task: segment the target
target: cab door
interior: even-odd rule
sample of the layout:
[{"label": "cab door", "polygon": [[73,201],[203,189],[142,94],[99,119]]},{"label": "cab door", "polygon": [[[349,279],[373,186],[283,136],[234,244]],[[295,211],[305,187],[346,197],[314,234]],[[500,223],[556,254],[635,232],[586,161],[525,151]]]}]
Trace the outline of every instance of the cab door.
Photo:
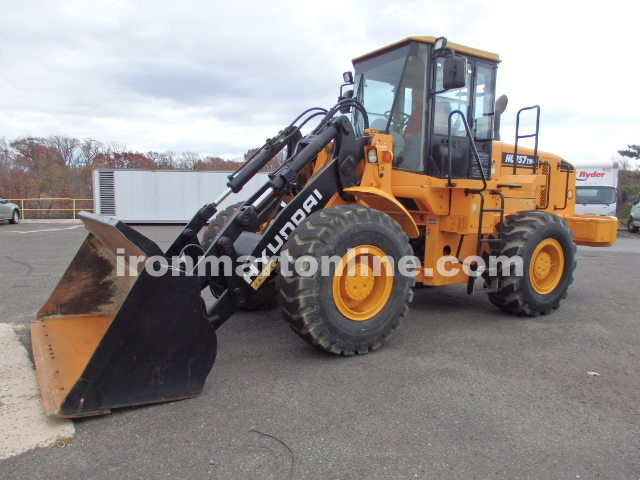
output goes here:
[{"label": "cab door", "polygon": [[470,154],[470,145],[460,116],[454,114],[451,119],[452,129],[452,137],[450,146],[448,135],[448,123],[449,115],[455,111],[461,111],[468,119],[472,110],[469,92],[471,85],[473,73],[471,61],[468,65],[465,87],[451,90],[443,91],[443,70],[444,58],[438,58],[435,63],[435,82],[430,102],[430,129],[431,135],[428,152],[428,175],[444,178],[448,176],[448,157],[450,149],[452,158],[451,167],[452,178],[466,178],[467,174]]},{"label": "cab door", "polygon": [[468,124],[478,152],[486,178],[490,178],[491,147],[493,136],[494,99],[495,77],[495,65],[473,59],[468,59],[465,87],[443,91],[442,77],[444,58],[439,58],[435,63],[434,93],[430,100],[430,135],[427,152],[427,174],[444,179],[448,176],[448,157],[451,150],[451,178],[465,179],[470,178],[481,178],[480,171],[472,154],[470,140],[467,135],[461,115],[456,113],[451,116],[451,145],[449,145],[448,124],[450,114],[457,111],[463,114]]}]

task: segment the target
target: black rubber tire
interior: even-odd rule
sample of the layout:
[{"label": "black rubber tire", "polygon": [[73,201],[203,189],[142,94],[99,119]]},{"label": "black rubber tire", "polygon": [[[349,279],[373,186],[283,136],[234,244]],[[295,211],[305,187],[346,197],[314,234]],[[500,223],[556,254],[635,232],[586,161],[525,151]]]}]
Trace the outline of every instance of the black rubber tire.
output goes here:
[{"label": "black rubber tire", "polygon": [[640,227],[633,226],[632,221],[633,223],[633,217],[630,217],[627,227],[629,232],[632,233],[638,233],[639,230],[640,232]]},{"label": "black rubber tire", "polygon": [[[398,223],[382,212],[358,205],[342,205],[324,209],[312,214],[296,228],[283,247],[290,257],[291,275],[287,276],[281,273],[275,281],[284,318],[298,335],[307,342],[328,352],[347,356],[366,353],[380,347],[408,312],[413,293],[415,277],[401,275],[398,270],[398,261],[401,257],[413,255],[407,236]],[[343,256],[350,249],[360,245],[370,245],[378,247],[394,260],[394,277],[390,299],[380,312],[368,320],[354,321],[343,315],[336,306],[332,291],[332,283],[336,265],[332,263],[328,276],[321,276],[319,270],[314,276],[301,276],[295,273],[293,266],[296,259],[305,256],[314,257],[320,266],[322,256]]]},{"label": "black rubber tire", "polygon": [[[564,219],[552,213],[532,211],[508,216],[503,224],[498,226],[502,242],[502,246],[492,250],[492,255],[512,257],[518,255],[523,258],[523,276],[515,276],[515,265],[510,266],[510,276],[497,271],[499,288],[497,292],[489,293],[489,300],[500,309],[511,314],[534,316],[548,314],[559,307],[562,300],[567,297],[569,287],[573,281],[573,274],[576,267],[576,246],[573,240],[574,236]],[[564,270],[560,281],[554,290],[544,295],[537,293],[532,287],[529,274],[531,257],[536,247],[546,238],[552,238],[558,241],[564,253]]]},{"label": "black rubber tire", "polygon": [[[250,311],[267,310],[275,307],[277,303],[277,296],[275,290],[275,281],[273,273],[271,276],[253,296],[239,309],[245,311]],[[215,215],[204,232],[201,244],[205,250],[209,247],[221,230],[242,206],[245,202],[240,202],[229,206]]]},{"label": "black rubber tire", "polygon": [[10,223],[13,224],[18,224],[20,220],[20,214],[18,210],[16,209],[14,209],[13,213],[12,211],[12,216],[10,220]]}]

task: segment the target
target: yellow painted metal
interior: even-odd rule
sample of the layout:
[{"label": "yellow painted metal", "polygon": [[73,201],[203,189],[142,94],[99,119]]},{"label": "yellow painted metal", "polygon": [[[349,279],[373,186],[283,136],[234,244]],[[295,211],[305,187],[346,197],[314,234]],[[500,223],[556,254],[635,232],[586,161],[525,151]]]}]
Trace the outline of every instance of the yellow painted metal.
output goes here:
[{"label": "yellow painted metal", "polygon": [[588,246],[605,247],[613,245],[617,239],[618,221],[617,217],[605,216],[583,215],[569,214],[564,216],[570,228],[574,233],[574,240],[576,244]]},{"label": "yellow painted metal", "polygon": [[31,338],[36,369],[39,373],[38,378],[46,414],[51,415],[57,415],[61,410],[62,403],[80,377],[113,320],[114,313],[100,315],[87,315],[63,316],[40,319],[31,324]]},{"label": "yellow painted metal", "polygon": [[343,256],[336,268],[333,279],[332,290],[334,301],[339,311],[347,318],[354,321],[365,321],[371,319],[381,311],[387,303],[392,293],[394,280],[393,267],[382,249],[372,245],[362,245],[351,249]]},{"label": "yellow painted metal", "polygon": [[[79,207],[77,202],[82,202],[85,206],[89,201],[92,206],[93,204],[93,199],[81,198],[75,198],[57,197],[55,198],[25,198],[5,199],[10,202],[18,204],[21,212],[22,219],[26,219],[26,214],[23,212],[71,212],[71,218],[76,220],[78,211],[86,211],[93,212],[93,206],[88,207],[84,206]],[[70,201],[71,208],[52,207],[37,207],[25,208],[25,202],[39,202],[39,206],[47,202],[52,202],[52,205],[69,204]],[[30,207],[30,203],[26,203],[27,207]]]},{"label": "yellow painted metal", "polygon": [[538,244],[532,255],[530,262],[529,275],[531,286],[538,294],[543,295],[551,293],[559,284],[564,271],[564,253],[562,247],[558,241],[552,238],[547,238]]},{"label": "yellow painted metal", "polygon": [[[457,52],[489,60],[495,62],[500,62],[499,56],[498,54],[451,42],[447,42],[447,47]],[[411,41],[416,41],[421,43],[434,44],[437,37],[431,36],[412,36],[378,49],[354,59],[353,62],[359,61],[371,56],[376,55],[385,51],[396,47],[404,43]]]},{"label": "yellow painted metal", "polygon": [[394,197],[388,193],[378,188],[372,187],[351,187],[344,190],[352,194],[360,203],[370,207],[384,212],[396,220],[407,234],[410,239],[419,236],[419,231],[415,221],[404,206]]},{"label": "yellow painted metal", "polygon": [[[392,168],[394,136],[370,129],[364,133],[371,138],[358,167],[359,186],[347,189],[355,198],[355,202],[383,211],[393,217],[411,238],[414,251],[423,249],[419,242],[424,241],[424,254],[421,259],[423,269],[416,280],[428,285],[445,285],[467,282],[467,277],[458,265],[449,265],[455,273],[444,275],[435,267],[442,256],[457,255],[461,261],[477,253],[478,235],[496,235],[501,216],[499,212],[481,212],[481,197],[468,191],[482,189],[483,183],[478,179],[454,179],[455,186],[450,186],[447,179]],[[542,211],[565,218],[575,237],[575,243],[580,245],[607,246],[615,243],[617,232],[616,218],[575,215],[575,168],[561,156],[519,145],[516,153],[514,145],[497,141],[492,143],[491,174],[483,193],[485,210],[497,210],[504,204],[504,217],[526,211]],[[506,155],[515,153],[532,157],[536,152],[540,166],[534,171],[531,165],[517,165],[514,172],[513,164],[505,161]],[[461,53],[497,62],[500,58],[495,54],[449,42],[448,46]],[[411,41],[433,44],[437,37],[410,37],[355,59],[360,60]],[[336,194],[328,206],[351,203]],[[371,163],[366,160],[370,149],[376,149],[378,162]],[[488,252],[489,245],[485,244],[481,253]]]}]

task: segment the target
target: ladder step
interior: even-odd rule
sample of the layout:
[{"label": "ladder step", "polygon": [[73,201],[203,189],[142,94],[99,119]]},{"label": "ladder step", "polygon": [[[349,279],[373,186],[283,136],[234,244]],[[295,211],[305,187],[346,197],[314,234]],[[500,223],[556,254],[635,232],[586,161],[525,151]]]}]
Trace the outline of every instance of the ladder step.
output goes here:
[{"label": "ladder step", "polygon": [[504,211],[504,209],[483,209],[482,211],[483,213],[490,212],[503,213]]},{"label": "ladder step", "polygon": [[478,241],[486,243],[498,243],[502,241],[501,239],[490,239],[492,238],[482,239],[482,238]]}]

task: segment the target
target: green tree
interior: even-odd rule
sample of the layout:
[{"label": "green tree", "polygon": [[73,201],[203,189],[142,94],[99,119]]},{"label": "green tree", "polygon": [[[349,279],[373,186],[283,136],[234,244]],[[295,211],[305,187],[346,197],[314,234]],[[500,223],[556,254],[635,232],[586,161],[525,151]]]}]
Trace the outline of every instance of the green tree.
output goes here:
[{"label": "green tree", "polygon": [[633,144],[626,146],[629,148],[625,150],[618,150],[618,152],[621,156],[630,158],[635,159],[640,159],[640,145],[634,145]]}]

